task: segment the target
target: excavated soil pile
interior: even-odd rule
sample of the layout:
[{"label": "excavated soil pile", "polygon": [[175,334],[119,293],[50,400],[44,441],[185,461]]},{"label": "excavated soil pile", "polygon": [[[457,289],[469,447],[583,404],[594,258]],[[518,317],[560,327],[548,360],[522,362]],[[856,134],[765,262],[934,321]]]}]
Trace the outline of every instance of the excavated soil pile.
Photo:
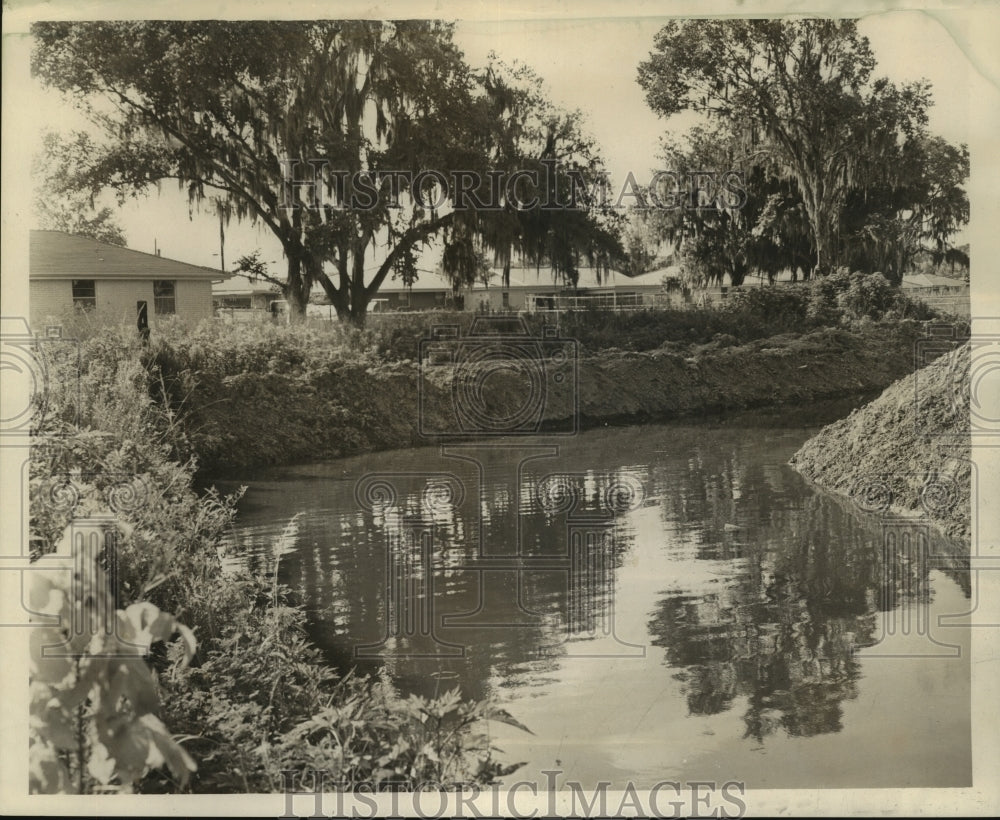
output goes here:
[{"label": "excavated soil pile", "polygon": [[841,420],[824,428],[797,452],[791,462],[798,471],[818,485],[838,493],[851,496],[863,508],[877,513],[922,516],[936,523],[948,536],[968,542],[971,531],[971,477],[969,425],[969,380],[970,352],[968,343],[888,387],[878,398]]}]

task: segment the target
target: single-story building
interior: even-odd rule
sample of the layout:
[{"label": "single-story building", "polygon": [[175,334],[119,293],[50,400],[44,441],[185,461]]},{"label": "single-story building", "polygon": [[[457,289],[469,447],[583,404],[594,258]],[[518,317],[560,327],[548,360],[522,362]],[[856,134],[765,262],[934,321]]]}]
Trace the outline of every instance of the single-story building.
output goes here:
[{"label": "single-story building", "polygon": [[675,269],[662,268],[632,277],[613,271],[599,272],[592,268],[580,268],[575,286],[563,283],[556,283],[550,270],[544,267],[539,270],[532,268],[511,268],[509,288],[501,287],[501,273],[495,270],[490,286],[477,285],[471,289],[470,309],[495,311],[510,310],[525,311],[582,308],[589,306],[616,308],[640,307],[657,304],[664,291],[664,279],[676,275]]},{"label": "single-story building", "polygon": [[966,318],[971,316],[970,286],[968,282],[931,273],[913,273],[902,276],[901,289],[906,295],[919,300],[936,310]]},{"label": "single-story building", "polygon": [[229,275],[227,279],[212,284],[212,301],[216,312],[229,311],[254,311],[269,312],[272,301],[284,299],[278,285],[259,279],[252,279],[245,274],[235,273]]},{"label": "single-story building", "polygon": [[399,280],[388,279],[383,283],[369,308],[370,312],[442,309],[453,310],[461,310],[467,307],[468,291],[463,289],[456,294],[451,284],[443,273],[423,271],[412,285],[408,286]]},{"label": "single-story building", "polygon": [[228,275],[220,270],[186,263],[106,243],[86,237],[50,230],[31,230],[29,245],[29,302],[31,324],[37,327],[79,311],[94,312],[97,316],[135,323],[140,305],[145,304],[149,323],[154,326],[158,318],[174,315],[195,320],[213,317],[212,282],[222,280]]},{"label": "single-story building", "polygon": [[926,273],[913,273],[902,276],[901,288],[912,296],[935,295],[959,295],[969,291],[968,283],[960,279],[947,277],[936,274]]},{"label": "single-story building", "polygon": [[417,281],[410,287],[392,279],[384,283],[370,308],[371,312],[442,309],[498,312],[577,308],[593,304],[604,307],[635,307],[657,304],[664,291],[664,280],[678,275],[678,269],[665,267],[634,277],[613,271],[598,273],[594,268],[580,268],[576,286],[556,281],[549,267],[512,266],[508,287],[502,287],[502,271],[496,267],[491,273],[489,284],[477,283],[455,293],[446,277],[441,273],[422,272]]}]

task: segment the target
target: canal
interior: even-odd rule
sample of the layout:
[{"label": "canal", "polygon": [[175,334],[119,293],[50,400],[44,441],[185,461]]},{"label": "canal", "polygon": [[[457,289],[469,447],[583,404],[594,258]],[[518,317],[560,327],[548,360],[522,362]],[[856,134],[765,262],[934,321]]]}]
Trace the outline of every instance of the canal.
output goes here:
[{"label": "canal", "polygon": [[503,725],[489,727],[507,762],[526,761],[518,775],[544,784],[543,770],[560,770],[560,780],[646,787],[660,780],[738,780],[764,788],[958,786],[971,783],[969,651],[962,617],[972,606],[962,548],[943,539],[923,520],[874,513],[808,485],[786,462],[817,427],[771,414],[745,414],[700,422],[598,429],[564,439],[518,439],[387,452],[323,463],[271,469],[241,482],[216,482],[221,490],[248,483],[230,550],[231,559],[277,575],[308,607],[311,636],[335,666],[373,673],[383,667],[401,691],[431,696],[458,686],[465,698],[494,697],[534,734]]}]

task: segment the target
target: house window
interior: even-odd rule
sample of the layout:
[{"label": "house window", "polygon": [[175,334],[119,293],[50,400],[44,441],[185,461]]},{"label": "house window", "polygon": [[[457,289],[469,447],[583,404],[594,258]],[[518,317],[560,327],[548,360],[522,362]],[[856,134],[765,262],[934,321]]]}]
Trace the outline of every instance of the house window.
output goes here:
[{"label": "house window", "polygon": [[96,307],[96,289],[95,280],[72,280],[72,297],[74,308],[81,310],[94,310]]},{"label": "house window", "polygon": [[402,307],[410,307],[410,293],[409,289],[408,289],[399,294],[399,305]]},{"label": "house window", "polygon": [[510,308],[510,295],[508,291],[502,291],[502,304],[503,308]]},{"label": "house window", "polygon": [[154,302],[154,313],[158,315],[169,314],[175,314],[175,282],[167,280],[158,280],[153,282]]}]

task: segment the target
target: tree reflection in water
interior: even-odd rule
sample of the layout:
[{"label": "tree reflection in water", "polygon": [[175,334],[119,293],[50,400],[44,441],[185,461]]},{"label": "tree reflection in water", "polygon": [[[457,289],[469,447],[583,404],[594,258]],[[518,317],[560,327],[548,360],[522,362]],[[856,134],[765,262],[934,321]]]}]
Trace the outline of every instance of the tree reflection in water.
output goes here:
[{"label": "tree reflection in water", "polygon": [[[685,594],[678,588],[664,594],[648,626],[655,645],[665,647],[668,666],[682,668],[674,677],[683,681],[690,715],[711,715],[730,709],[737,698],[746,698],[745,737],[760,741],[780,728],[791,736],[808,736],[841,731],[842,703],[857,696],[860,664],[855,651],[878,643],[882,636],[882,611],[927,600],[929,562],[912,561],[907,554],[883,550],[883,521],[854,508],[847,502],[805,486],[796,474],[749,459],[738,445],[725,455],[715,451],[693,452],[687,462],[686,481],[671,473],[668,484],[683,491],[662,493],[664,518],[696,539],[698,560],[738,560],[739,569],[728,576],[723,591]],[[939,566],[969,594],[969,575],[961,571],[960,547],[932,534],[926,547]],[[902,527],[924,534],[927,530],[916,522]]]},{"label": "tree reflection in water", "polygon": [[[558,457],[528,461],[518,478],[502,448],[484,453],[481,471],[431,449],[380,454],[294,470],[290,479],[257,483],[250,491],[239,538],[247,562],[260,558],[295,510],[302,510],[294,547],[281,557],[281,579],[303,595],[310,612],[310,634],[341,669],[358,663],[354,647],[384,640],[387,618],[387,550],[403,548],[408,521],[432,527],[433,614],[437,639],[464,647],[462,656],[407,657],[402,653],[360,663],[362,672],[385,667],[402,690],[431,694],[458,684],[466,697],[479,698],[501,687],[533,687],[559,677],[565,655],[591,640],[569,622],[571,604],[599,613],[613,592],[649,635],[627,635],[662,648],[668,670],[682,680],[690,715],[716,715],[745,700],[745,735],[758,741],[780,730],[797,737],[840,731],[843,703],[857,696],[860,665],[854,651],[881,640],[882,613],[927,597],[929,565],[897,552],[885,563],[882,546],[883,521],[808,485],[785,463],[806,436],[803,431],[705,427],[636,427],[590,434],[560,446]],[[612,580],[574,590],[583,600],[572,601],[568,522],[574,518],[611,521],[606,567]],[[671,578],[655,596],[638,599],[620,587],[623,567],[640,549],[652,575]],[[363,509],[354,494],[358,476],[385,471],[396,473],[394,495]],[[518,569],[483,575],[482,546],[491,555],[514,553]],[[463,483],[464,495],[457,501],[422,474],[451,472]],[[491,617],[514,626],[441,620],[475,612],[488,596]],[[969,580],[958,559],[936,563],[969,594]],[[933,537],[927,549],[934,554],[956,554],[955,546]],[[405,635],[390,643],[395,650],[407,650]],[[622,488],[640,488],[636,499]]]}]

